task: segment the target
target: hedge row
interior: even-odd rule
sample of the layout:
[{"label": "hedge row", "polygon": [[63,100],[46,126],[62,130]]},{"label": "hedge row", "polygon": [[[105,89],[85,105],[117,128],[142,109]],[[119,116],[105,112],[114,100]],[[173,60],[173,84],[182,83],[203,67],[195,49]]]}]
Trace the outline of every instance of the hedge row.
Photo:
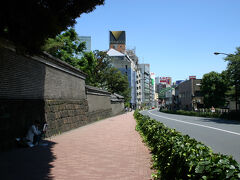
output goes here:
[{"label": "hedge row", "polygon": [[173,114],[178,114],[183,115],[194,116],[205,117],[216,118],[220,118],[221,116],[222,115],[218,113],[206,112],[200,112],[190,111],[178,110],[174,111],[168,110],[161,110],[161,112],[163,112]]},{"label": "hedge row", "polygon": [[147,116],[142,116],[139,112],[135,111],[134,116],[137,122],[136,129],[141,135],[151,150],[152,154],[153,162],[153,167],[157,172],[152,176],[156,179],[170,180],[179,179],[204,179],[202,180],[211,179],[232,179],[230,180],[240,179],[240,165],[230,156],[219,154],[215,154],[210,148],[199,142],[191,138],[187,135],[183,135],[174,129],[167,128],[166,126],[159,122]]},{"label": "hedge row", "polygon": [[220,118],[232,120],[240,120],[239,118],[240,116],[240,112],[233,111],[231,112],[226,113],[226,112],[221,114],[221,113],[204,112],[187,111],[181,110],[174,111],[168,110],[161,110],[161,112],[169,113],[174,114],[186,115],[191,116],[205,117],[214,118]]}]

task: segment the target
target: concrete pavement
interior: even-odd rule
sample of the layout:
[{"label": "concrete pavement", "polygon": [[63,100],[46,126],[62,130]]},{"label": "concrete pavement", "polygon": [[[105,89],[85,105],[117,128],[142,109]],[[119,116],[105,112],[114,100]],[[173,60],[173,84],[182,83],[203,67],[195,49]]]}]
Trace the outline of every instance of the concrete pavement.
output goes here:
[{"label": "concrete pavement", "polygon": [[86,180],[90,179],[95,180],[121,179],[126,180],[146,180],[151,179],[151,155],[148,149],[144,144],[139,134],[135,130],[135,121],[133,117],[133,112],[127,113],[93,123],[48,139],[45,141],[49,143],[50,146],[29,148],[16,149],[10,152],[0,153],[0,167],[2,179],[43,179]]}]

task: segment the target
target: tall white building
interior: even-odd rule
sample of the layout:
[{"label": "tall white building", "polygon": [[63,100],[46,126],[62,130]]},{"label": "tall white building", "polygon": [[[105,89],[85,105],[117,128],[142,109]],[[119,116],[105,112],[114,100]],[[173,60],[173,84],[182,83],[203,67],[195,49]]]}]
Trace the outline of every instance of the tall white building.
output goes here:
[{"label": "tall white building", "polygon": [[150,73],[150,64],[140,64],[139,63],[138,68],[140,72],[141,81],[140,79],[141,85],[141,93],[140,91],[141,95],[141,107],[146,106],[151,106],[151,86],[152,86],[150,82],[151,82]]}]

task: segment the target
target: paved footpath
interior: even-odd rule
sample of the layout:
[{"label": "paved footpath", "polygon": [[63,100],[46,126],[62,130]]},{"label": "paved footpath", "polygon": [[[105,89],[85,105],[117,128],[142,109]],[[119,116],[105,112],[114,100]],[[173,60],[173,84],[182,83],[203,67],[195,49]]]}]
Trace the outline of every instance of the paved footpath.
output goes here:
[{"label": "paved footpath", "polygon": [[45,147],[38,147],[17,149],[13,151],[4,153],[0,153],[0,179],[2,175],[6,179],[40,179],[73,180],[119,180],[147,180],[151,179],[151,156],[149,151],[145,145],[143,144],[140,136],[135,130],[136,123],[133,117],[133,112],[128,113],[103,120],[79,128],[48,139],[49,146]]}]

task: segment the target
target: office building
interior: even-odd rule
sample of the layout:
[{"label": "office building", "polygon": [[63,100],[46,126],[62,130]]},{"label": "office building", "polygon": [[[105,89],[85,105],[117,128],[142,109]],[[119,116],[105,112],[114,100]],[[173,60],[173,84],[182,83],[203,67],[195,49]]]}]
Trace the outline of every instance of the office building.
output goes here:
[{"label": "office building", "polygon": [[85,42],[86,44],[86,52],[90,52],[91,50],[91,36],[79,36],[80,42]]}]

